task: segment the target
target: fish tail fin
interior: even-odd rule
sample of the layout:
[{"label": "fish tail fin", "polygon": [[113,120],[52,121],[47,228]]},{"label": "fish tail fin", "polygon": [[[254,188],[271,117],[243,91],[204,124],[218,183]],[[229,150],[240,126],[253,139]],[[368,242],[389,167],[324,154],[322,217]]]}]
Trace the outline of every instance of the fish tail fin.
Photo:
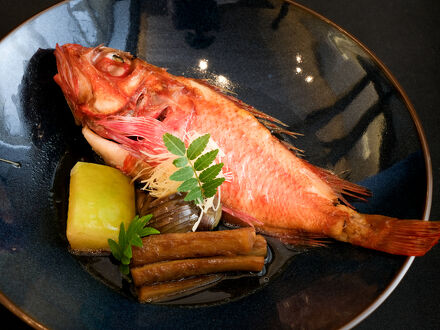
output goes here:
[{"label": "fish tail fin", "polygon": [[427,252],[437,243],[440,238],[440,222],[425,221],[419,220],[405,220],[379,215],[359,214],[359,218],[353,215],[345,225],[344,231],[347,235],[347,241],[353,244],[381,251],[392,254],[412,256],[423,256]]}]

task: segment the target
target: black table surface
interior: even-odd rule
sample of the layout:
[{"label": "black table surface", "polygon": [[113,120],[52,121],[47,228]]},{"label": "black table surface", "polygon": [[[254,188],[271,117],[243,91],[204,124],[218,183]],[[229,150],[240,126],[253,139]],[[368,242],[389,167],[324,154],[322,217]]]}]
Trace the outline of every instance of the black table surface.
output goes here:
[{"label": "black table surface", "polygon": [[[297,0],[302,4],[319,13],[340,26],[366,45],[392,72],[408,95],[415,108],[420,119],[426,135],[431,154],[434,183],[431,219],[440,220],[440,196],[437,187],[440,180],[440,2],[436,0],[310,0]],[[426,256],[416,259],[404,278],[388,299],[355,329],[440,329],[440,245],[437,245]],[[14,28],[35,14],[60,1],[56,0],[0,0],[0,37],[3,37]],[[27,328],[26,324],[0,304],[0,323],[10,328]]]}]

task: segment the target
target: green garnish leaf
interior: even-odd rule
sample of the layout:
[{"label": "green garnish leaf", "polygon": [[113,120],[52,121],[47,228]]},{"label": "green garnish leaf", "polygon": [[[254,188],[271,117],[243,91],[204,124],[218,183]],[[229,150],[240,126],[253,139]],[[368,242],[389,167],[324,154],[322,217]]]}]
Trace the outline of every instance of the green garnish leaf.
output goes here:
[{"label": "green garnish leaf", "polygon": [[142,236],[140,235],[138,236],[131,237],[133,238],[131,240],[130,243],[132,246],[142,247],[143,245],[142,239],[139,236]]},{"label": "green garnish leaf", "polygon": [[225,178],[217,178],[203,184],[202,187],[205,197],[210,198],[208,197],[212,197],[216,194],[217,190],[217,187],[221,185],[225,180]]},{"label": "green garnish leaf", "polygon": [[174,173],[170,176],[170,179],[176,181],[185,181],[193,177],[194,173],[193,174],[193,169],[189,166],[187,166],[180,169]]},{"label": "green garnish leaf", "polygon": [[150,214],[142,217],[135,216],[125,232],[125,227],[123,222],[121,222],[120,229],[118,237],[118,242],[116,242],[112,239],[108,239],[108,243],[111,251],[113,255],[117,260],[121,262],[120,266],[120,270],[123,274],[128,275],[129,273],[129,267],[130,261],[132,257],[132,246],[142,247],[142,239],[140,238],[153,234],[157,234],[160,232],[153,228],[149,227],[145,227],[148,222],[153,216]]},{"label": "green garnish leaf", "polygon": [[184,142],[177,137],[171,134],[167,133],[166,132],[163,136],[163,142],[170,153],[180,156],[184,156],[186,152],[186,148]]},{"label": "green garnish leaf", "polygon": [[141,218],[143,225],[144,226],[152,219],[153,215],[154,214],[150,214],[146,215]]},{"label": "green garnish leaf", "polygon": [[214,150],[213,150],[204,154],[198,158],[194,164],[194,167],[197,171],[201,171],[208,167],[215,159],[216,158],[219,151],[220,150],[216,149]]},{"label": "green garnish leaf", "polygon": [[156,229],[151,227],[147,227],[145,228],[141,231],[140,236],[144,237],[150,235],[155,234],[159,234],[160,232]]},{"label": "green garnish leaf", "polygon": [[190,178],[182,183],[177,189],[177,191],[182,192],[187,192],[193,189],[198,186],[198,182],[196,178]]},{"label": "green garnish leaf", "polygon": [[173,164],[177,167],[183,167],[187,165],[188,161],[186,157],[182,157],[175,159],[173,162]]},{"label": "green garnish leaf", "polygon": [[198,201],[202,199],[202,191],[200,187],[198,186],[193,189],[185,196],[184,200],[187,201]]},{"label": "green garnish leaf", "polygon": [[120,263],[119,268],[122,274],[123,273],[124,275],[128,275],[129,273],[129,266],[126,264],[121,264]]},{"label": "green garnish leaf", "polygon": [[121,259],[121,263],[124,265],[129,265],[130,261],[131,258],[129,258],[125,256],[124,255]]},{"label": "green garnish leaf", "polygon": [[169,177],[171,180],[184,182],[176,189],[180,192],[188,192],[184,199],[186,201],[193,201],[197,204],[202,204],[204,199],[213,197],[217,192],[217,188],[224,182],[225,178],[216,178],[219,174],[224,164],[222,163],[211,165],[215,160],[220,150],[216,149],[202,154],[208,144],[210,138],[210,134],[206,134],[197,138],[189,145],[188,149],[185,148],[184,142],[177,137],[166,132],[163,137],[164,143],[170,153],[180,156],[173,161],[174,166],[181,167]]},{"label": "green garnish leaf", "polygon": [[108,243],[112,252],[112,253],[117,260],[120,260],[121,258],[121,254],[120,252],[118,243],[112,239],[108,239]]},{"label": "green garnish leaf", "polygon": [[206,183],[209,181],[214,179],[220,172],[224,164],[222,163],[218,163],[220,164],[216,164],[209,167],[202,172],[199,177],[200,181]]},{"label": "green garnish leaf", "polygon": [[203,151],[206,147],[208,142],[209,142],[210,134],[206,134],[197,138],[192,142],[188,148],[187,153],[187,157],[189,160],[193,160],[199,156]]},{"label": "green garnish leaf", "polygon": [[[121,222],[120,227],[120,229],[118,237],[118,243],[120,246],[121,247],[125,247],[126,244],[125,239],[125,227],[123,222]],[[119,250],[122,256],[123,252],[123,249],[120,248]]]}]

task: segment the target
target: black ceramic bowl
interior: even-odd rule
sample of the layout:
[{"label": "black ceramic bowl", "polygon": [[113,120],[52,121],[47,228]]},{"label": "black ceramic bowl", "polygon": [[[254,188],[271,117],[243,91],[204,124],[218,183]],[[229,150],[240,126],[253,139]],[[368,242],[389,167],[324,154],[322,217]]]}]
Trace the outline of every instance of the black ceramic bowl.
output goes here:
[{"label": "black ceramic bowl", "polygon": [[[76,126],[62,94],[52,78],[57,71],[52,50],[55,45],[73,42],[88,46],[102,44],[131,52],[153,64],[168,68],[172,74],[211,79],[231,89],[238,98],[290,125],[290,130],[304,134],[294,142],[304,153],[306,159],[316,165],[330,169],[368,187],[374,194],[367,204],[355,204],[360,211],[409,218],[427,219],[431,198],[431,166],[424,136],[413,108],[395,80],[373,55],[344,31],[298,5],[279,1],[232,2],[196,1],[192,2],[168,1],[79,1],[60,4],[27,22],[0,43],[0,69],[5,79],[0,80],[1,119],[0,138],[0,157],[16,163],[0,163],[0,263],[4,271],[0,280],[1,301],[28,320],[50,328],[172,328],[176,326],[191,328],[208,326],[216,328],[327,328],[350,327],[358,323],[384,300],[403,277],[413,259],[376,252],[336,242],[325,248],[310,249],[291,258],[282,271],[257,291],[244,292],[240,297],[224,296],[216,304],[142,305],[105,282],[82,261],[69,254],[63,226],[68,178],[67,163],[73,159],[94,157]],[[206,297],[219,292],[214,288],[204,292]],[[395,194],[408,189],[412,194]]]}]

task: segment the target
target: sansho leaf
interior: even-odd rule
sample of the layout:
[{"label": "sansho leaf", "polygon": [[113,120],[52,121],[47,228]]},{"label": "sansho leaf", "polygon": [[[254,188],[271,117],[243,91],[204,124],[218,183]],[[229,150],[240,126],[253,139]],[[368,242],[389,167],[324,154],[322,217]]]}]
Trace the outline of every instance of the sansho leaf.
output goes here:
[{"label": "sansho leaf", "polygon": [[216,164],[209,167],[202,172],[199,177],[200,181],[205,182],[209,181],[215,178],[220,172],[223,166],[223,163],[218,163],[220,164]]},{"label": "sansho leaf", "polygon": [[216,149],[211,151],[210,151],[202,155],[196,160],[194,164],[194,168],[198,171],[201,171],[208,167],[215,159],[216,158],[219,151],[220,150]]},{"label": "sansho leaf", "polygon": [[177,191],[182,192],[186,192],[191,190],[198,186],[198,182],[196,178],[190,178],[182,183],[177,189]]},{"label": "sansho leaf", "polygon": [[184,200],[187,201],[197,201],[199,202],[202,198],[202,190],[198,186],[193,189],[185,196]]},{"label": "sansho leaf", "polygon": [[176,158],[173,162],[173,164],[177,167],[183,167],[187,165],[188,163],[188,161],[186,157],[178,157],[180,158]]},{"label": "sansho leaf", "polygon": [[210,181],[209,181],[202,185],[203,192],[205,197],[208,198],[212,197],[216,194],[218,186],[220,186],[225,180],[225,178],[217,178]]},{"label": "sansho leaf", "polygon": [[[218,149],[207,152],[204,155],[203,152],[209,142],[210,134],[206,134],[197,138],[189,146],[187,150],[183,141],[169,133],[165,133],[163,137],[165,145],[170,152],[176,155],[181,156],[173,161],[174,166],[181,167],[169,177],[171,180],[184,182],[176,189],[181,192],[188,192],[184,199],[186,201],[193,201],[197,204],[202,203],[204,197],[208,198],[215,195],[218,187],[224,180],[224,178],[215,179],[223,167],[223,163],[217,164],[210,166],[215,160],[219,152]],[[205,188],[201,188],[204,184]]]},{"label": "sansho leaf", "polygon": [[193,177],[194,175],[193,169],[189,166],[187,166],[180,169],[174,173],[170,176],[170,179],[176,181],[185,181]]},{"label": "sansho leaf", "polygon": [[210,135],[211,134],[206,134],[204,135],[199,137],[192,142],[188,148],[187,152],[187,156],[189,160],[193,160],[199,156],[203,151],[206,147],[209,141]]},{"label": "sansho leaf", "polygon": [[173,154],[180,156],[184,156],[186,151],[186,148],[184,142],[177,137],[171,134],[167,133],[166,132],[163,136],[163,141],[168,151],[172,153]]}]

